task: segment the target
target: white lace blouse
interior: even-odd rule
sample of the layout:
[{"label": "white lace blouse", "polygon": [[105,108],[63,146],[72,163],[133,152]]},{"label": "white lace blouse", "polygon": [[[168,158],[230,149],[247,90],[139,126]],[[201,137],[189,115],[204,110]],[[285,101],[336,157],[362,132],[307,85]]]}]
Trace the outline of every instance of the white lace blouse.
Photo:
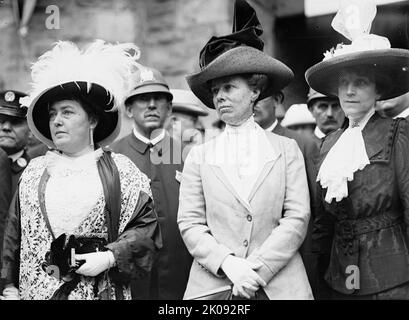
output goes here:
[{"label": "white lace blouse", "polygon": [[50,224],[56,238],[63,233],[72,233],[81,223],[87,216],[103,194],[103,189],[97,166],[97,161],[102,154],[102,150],[100,149],[82,156],[73,158],[50,151],[46,153],[47,169],[50,177],[46,186],[45,195],[45,205]]}]

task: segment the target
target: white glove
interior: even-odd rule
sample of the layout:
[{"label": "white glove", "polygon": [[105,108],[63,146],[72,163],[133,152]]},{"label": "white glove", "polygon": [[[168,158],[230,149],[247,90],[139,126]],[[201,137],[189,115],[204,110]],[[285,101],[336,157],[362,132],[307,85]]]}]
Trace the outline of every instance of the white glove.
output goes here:
[{"label": "white glove", "polygon": [[3,294],[4,295],[0,296],[0,300],[20,300],[19,291],[14,285],[10,284],[8,285],[6,285],[5,289],[3,290]]},{"label": "white glove", "polygon": [[249,261],[245,259],[240,258],[229,255],[223,262],[221,266],[222,269],[227,276],[234,284],[233,289],[233,295],[238,295],[245,298],[249,299],[254,296],[256,291],[258,290],[260,286],[263,287],[266,285],[265,281],[254,271],[262,266],[262,262],[255,262]]},{"label": "white glove", "polygon": [[90,276],[92,277],[96,276],[102,272],[114,266],[115,264],[115,258],[112,251],[108,250],[109,251],[96,252],[85,254],[76,254],[75,257],[76,260],[87,260],[81,267],[76,270],[76,273],[86,276]]}]

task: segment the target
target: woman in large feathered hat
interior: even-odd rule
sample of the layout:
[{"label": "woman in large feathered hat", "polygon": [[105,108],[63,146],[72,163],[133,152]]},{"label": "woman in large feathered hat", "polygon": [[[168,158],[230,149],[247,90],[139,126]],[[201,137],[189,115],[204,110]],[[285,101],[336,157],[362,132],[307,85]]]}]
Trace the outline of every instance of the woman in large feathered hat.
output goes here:
[{"label": "woman in large feathered hat", "polygon": [[194,258],[185,294],[185,299],[222,299],[232,290],[233,296],[241,298],[272,299],[312,299],[312,294],[304,266],[298,251],[306,234],[310,212],[308,188],[303,158],[295,141],[265,131],[254,121],[253,110],[255,103],[287,85],[294,76],[288,66],[262,52],[263,44],[259,37],[262,30],[254,10],[244,0],[237,0],[235,6],[233,34],[217,38],[212,37],[199,54],[201,71],[187,77],[188,84],[195,95],[210,108],[215,108],[222,121],[226,123],[226,129],[217,137],[204,144],[192,148],[186,160],[182,176],[178,217],[179,229],[188,249]]},{"label": "woman in large feathered hat", "polygon": [[7,286],[3,293],[3,299],[130,299],[129,279],[150,273],[154,253],[160,245],[158,226],[150,197],[151,193],[147,177],[125,156],[108,152],[101,148],[113,140],[119,132],[120,120],[119,108],[128,90],[128,77],[140,65],[135,61],[139,56],[139,49],[131,44],[109,44],[97,39],[83,51],[71,42],[58,42],[52,49],[41,56],[32,68],[32,90],[30,95],[20,101],[28,107],[28,123],[34,135],[51,149],[46,155],[33,160],[23,173],[10,211],[4,239],[1,275],[6,278]]},{"label": "woman in large feathered hat", "polygon": [[[333,298],[388,299],[409,299],[409,240],[407,231],[409,210],[409,126],[407,121],[382,118],[375,110],[375,101],[396,97],[409,91],[409,50],[392,48],[387,38],[368,33],[377,7],[368,1],[354,3],[350,1],[340,8],[332,23],[333,28],[353,41],[350,45],[338,45],[336,49],[326,52],[324,60],[306,70],[306,80],[313,89],[323,94],[337,96],[350,124],[326,136],[321,149],[318,178],[320,193],[319,206],[315,226],[315,239],[323,257],[330,255],[330,260],[320,267],[325,271],[325,281],[331,286]],[[357,14],[351,17],[351,11]]]}]

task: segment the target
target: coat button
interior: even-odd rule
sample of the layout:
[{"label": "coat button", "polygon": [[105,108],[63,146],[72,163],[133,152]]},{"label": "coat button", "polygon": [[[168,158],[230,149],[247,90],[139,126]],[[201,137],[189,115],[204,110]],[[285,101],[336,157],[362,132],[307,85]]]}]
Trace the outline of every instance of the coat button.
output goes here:
[{"label": "coat button", "polygon": [[243,241],[243,246],[246,247],[248,246],[248,241],[246,240]]},{"label": "coat button", "polygon": [[252,216],[251,215],[247,215],[247,219],[250,223],[252,220]]}]

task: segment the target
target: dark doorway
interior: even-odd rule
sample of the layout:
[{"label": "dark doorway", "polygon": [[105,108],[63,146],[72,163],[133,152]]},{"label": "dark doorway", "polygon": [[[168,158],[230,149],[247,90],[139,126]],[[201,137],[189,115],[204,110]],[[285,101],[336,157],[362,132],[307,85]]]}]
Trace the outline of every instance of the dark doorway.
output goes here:
[{"label": "dark doorway", "polygon": [[[295,79],[284,91],[286,97],[285,102],[286,108],[295,103],[305,103],[308,91],[308,87],[305,81],[304,74],[309,67],[323,59],[323,53],[333,47],[342,42],[348,44],[351,42],[331,28],[331,22],[336,13],[332,14],[308,18],[303,15],[281,18],[277,18],[274,29],[276,39],[274,56],[291,67],[295,74]],[[390,42],[392,47],[409,49],[409,1],[377,7],[377,14],[372,25],[371,33],[387,37]]]}]

